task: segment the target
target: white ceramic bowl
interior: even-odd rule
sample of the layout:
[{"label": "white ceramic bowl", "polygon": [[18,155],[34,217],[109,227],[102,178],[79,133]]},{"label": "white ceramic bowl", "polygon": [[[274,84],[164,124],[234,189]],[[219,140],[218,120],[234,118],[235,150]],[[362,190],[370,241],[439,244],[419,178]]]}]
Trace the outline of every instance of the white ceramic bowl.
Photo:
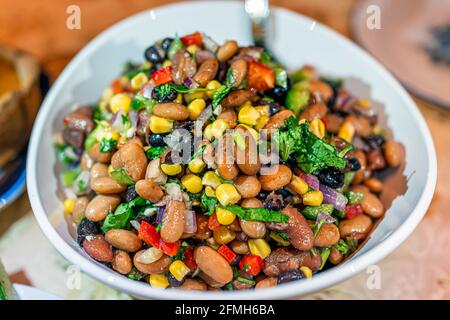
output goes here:
[{"label": "white ceramic bowl", "polygon": [[216,292],[187,292],[179,290],[153,290],[148,284],[127,279],[88,257],[68,233],[66,224],[62,218],[61,202],[57,197],[57,181],[54,170],[56,162],[51,136],[61,128],[62,118],[73,103],[91,103],[97,101],[102,91],[119,72],[124,61],[130,59],[141,60],[144,49],[155,40],[168,35],[185,34],[199,30],[204,31],[220,42],[229,39],[237,39],[240,44],[249,44],[251,37],[248,23],[241,2],[213,2],[183,3],[149,10],[128,18],[105,31],[88,44],[69,64],[52,87],[41,108],[33,129],[28,155],[27,172],[28,191],[34,213],[42,229],[49,240],[62,255],[90,275],[109,285],[138,297],[172,299],[270,299],[291,297],[308,293],[333,285],[354,275],[380,260],[399,246],[418,224],[425,213],[433,196],[436,179],[436,158],[432,139],[423,117],[410,97],[394,78],[377,61],[351,42],[320,24],[313,25],[313,20],[283,9],[274,9],[275,40],[274,51],[291,69],[311,62],[323,72],[335,75],[358,78],[371,86],[371,95],[385,104],[389,125],[393,130],[395,138],[403,143],[407,149],[405,175],[409,177],[407,193],[396,199],[385,217],[371,235],[370,239],[359,252],[343,264],[318,274],[310,281],[298,281],[271,288],[252,291]]}]

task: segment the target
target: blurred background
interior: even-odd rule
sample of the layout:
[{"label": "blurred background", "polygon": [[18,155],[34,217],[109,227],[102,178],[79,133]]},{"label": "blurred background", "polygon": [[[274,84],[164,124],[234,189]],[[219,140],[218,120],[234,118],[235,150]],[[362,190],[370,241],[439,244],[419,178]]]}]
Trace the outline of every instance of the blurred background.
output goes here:
[{"label": "blurred background", "polygon": [[[447,253],[450,241],[450,171],[447,167],[450,149],[450,105],[450,0],[372,0],[270,0],[271,5],[284,7],[315,19],[365,47],[401,80],[413,96],[425,118],[433,136],[438,158],[438,184],[432,204],[424,219],[408,240],[391,255],[379,263],[382,279],[381,288],[369,289],[366,284],[369,275],[364,272],[341,284],[304,298],[383,299],[450,299],[450,258]],[[172,0],[64,0],[19,1],[0,0],[0,115],[0,256],[13,282],[32,285],[65,298],[129,298],[83,275],[83,290],[76,290],[66,285],[68,264],[48,243],[33,218],[25,189],[25,153],[28,136],[41,100],[51,85],[74,55],[100,32],[120,20],[145,9],[176,2]],[[66,27],[69,6],[74,4],[81,8],[81,28],[71,30]],[[378,31],[372,33],[369,24]],[[371,14],[374,20],[366,20]]]}]

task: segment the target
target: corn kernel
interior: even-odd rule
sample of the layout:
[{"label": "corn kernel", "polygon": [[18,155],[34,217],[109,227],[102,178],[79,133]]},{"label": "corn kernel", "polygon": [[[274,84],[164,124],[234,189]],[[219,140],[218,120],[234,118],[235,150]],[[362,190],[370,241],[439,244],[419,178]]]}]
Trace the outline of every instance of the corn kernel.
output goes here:
[{"label": "corn kernel", "polygon": [[186,49],[190,54],[194,55],[199,49],[200,48],[196,45],[189,45]]},{"label": "corn kernel", "polygon": [[210,186],[206,186],[205,190],[205,194],[209,197],[214,197],[215,199],[215,190]]},{"label": "corn kernel", "polygon": [[158,288],[163,289],[168,287],[169,286],[169,282],[167,277],[163,274],[150,274],[149,281],[150,285],[154,288]]},{"label": "corn kernel", "polygon": [[131,98],[127,95],[122,93],[118,93],[113,96],[110,101],[110,106],[111,112],[115,114],[116,113],[120,110],[121,110],[126,113],[128,113],[130,109],[131,102]]},{"label": "corn kernel", "polygon": [[168,59],[167,59],[163,61],[162,66],[163,67],[167,67],[172,65],[172,62]]},{"label": "corn kernel", "polygon": [[233,231],[224,226],[219,226],[213,230],[213,236],[215,241],[219,244],[226,244],[232,241],[236,238],[236,233]]},{"label": "corn kernel", "polygon": [[205,109],[206,105],[205,101],[206,100],[197,98],[190,102],[187,107],[188,110],[190,115],[190,119],[192,120],[196,120],[204,109]]},{"label": "corn kernel", "polygon": [[358,102],[359,105],[364,108],[369,108],[371,107],[371,103],[370,100],[366,99],[359,99]]},{"label": "corn kernel", "polygon": [[185,276],[190,272],[190,270],[181,260],[177,260],[173,262],[172,262],[169,268],[170,273],[179,281],[182,281]]},{"label": "corn kernel", "polygon": [[236,215],[230,211],[222,208],[217,208],[216,211],[215,211],[218,222],[223,225],[229,225],[235,221]]},{"label": "corn kernel", "polygon": [[206,186],[209,186],[215,189],[221,184],[221,181],[218,175],[213,171],[207,171],[203,176],[202,180],[202,184]]},{"label": "corn kernel", "polygon": [[234,186],[230,184],[222,184],[217,187],[216,192],[216,196],[220,203],[224,206],[237,203],[241,198],[240,194]]},{"label": "corn kernel", "polygon": [[309,267],[303,266],[301,268],[300,266],[300,271],[304,274],[307,279],[311,279],[312,277],[312,271]]},{"label": "corn kernel", "polygon": [[112,171],[114,171],[114,169],[112,165],[109,165],[108,168],[108,174],[111,174]]},{"label": "corn kernel", "polygon": [[185,103],[189,103],[196,99],[207,99],[208,97],[206,92],[199,91],[199,92],[188,93],[184,94],[184,100],[187,102]]},{"label": "corn kernel", "polygon": [[163,252],[158,249],[154,247],[149,247],[151,248],[146,249],[143,253],[136,257],[136,261],[137,261],[144,264],[149,264],[157,261],[163,256]]},{"label": "corn kernel", "polygon": [[256,130],[260,130],[264,128],[264,127],[268,122],[271,116],[263,115],[257,120],[257,122],[254,127]]},{"label": "corn kernel", "polygon": [[340,138],[350,143],[352,140],[355,133],[355,129],[353,124],[351,122],[347,121],[345,121],[339,129],[338,134],[339,138]]},{"label": "corn kernel", "polygon": [[257,255],[264,259],[271,253],[271,249],[268,243],[263,239],[249,239],[248,242],[249,249],[252,254]]},{"label": "corn kernel", "polygon": [[111,98],[112,98],[114,94],[114,90],[110,87],[107,87],[103,92],[101,96],[101,100],[104,101],[109,102]]},{"label": "corn kernel", "polygon": [[113,128],[108,126],[97,130],[96,137],[97,141],[101,141],[102,139],[111,140],[111,139],[114,140],[118,141],[120,137],[120,134]]},{"label": "corn kernel", "polygon": [[238,119],[240,123],[246,124],[250,126],[254,126],[261,115],[260,112],[253,107],[251,106],[245,106],[240,109],[238,116]]},{"label": "corn kernel", "polygon": [[267,105],[262,105],[260,106],[256,106],[255,109],[259,112],[261,116],[270,116],[270,107]]},{"label": "corn kernel", "polygon": [[63,208],[66,213],[72,213],[74,208],[75,203],[75,199],[71,198],[66,198],[63,203]]},{"label": "corn kernel", "polygon": [[152,115],[150,119],[150,130],[154,133],[166,133],[171,131],[173,127],[173,122],[174,121]]},{"label": "corn kernel", "polygon": [[211,125],[211,133],[216,139],[220,138],[227,129],[229,129],[229,125],[225,120],[221,119],[216,119]]},{"label": "corn kernel", "polygon": [[309,188],[308,184],[301,178],[297,176],[293,175],[289,185],[288,184],[288,188],[297,193],[301,195],[303,195],[307,193]]},{"label": "corn kernel", "polygon": [[202,182],[201,178],[196,175],[192,174],[189,174],[182,177],[181,180],[182,185],[186,188],[188,192],[195,193],[193,194],[198,193],[203,189]]},{"label": "corn kernel", "polygon": [[173,102],[180,104],[184,103],[183,102],[183,95],[180,93],[179,92],[176,98],[176,99],[173,100]]},{"label": "corn kernel", "polygon": [[304,194],[303,197],[303,204],[309,206],[318,206],[322,204],[323,199],[323,195],[321,191],[317,190],[313,191],[311,191]]},{"label": "corn kernel", "polygon": [[208,88],[207,95],[210,99],[212,99],[216,90],[222,86],[220,82],[216,80],[213,80],[209,82],[208,83],[206,86],[207,90]]},{"label": "corn kernel", "polygon": [[251,107],[252,105],[251,101],[249,100],[246,101],[240,106],[241,108],[246,107]]},{"label": "corn kernel", "polygon": [[161,164],[161,170],[166,174],[172,176],[174,176],[182,172],[182,168],[180,164]]},{"label": "corn kernel", "polygon": [[148,82],[149,80],[146,74],[141,72],[141,73],[138,74],[131,79],[131,87],[136,90],[138,90],[142,88],[144,84]]},{"label": "corn kernel", "polygon": [[199,173],[205,169],[206,165],[203,160],[199,157],[190,161],[188,167],[191,173]]},{"label": "corn kernel", "polygon": [[311,132],[316,135],[319,139],[322,139],[325,135],[325,126],[322,120],[317,118],[311,121],[310,126]]}]

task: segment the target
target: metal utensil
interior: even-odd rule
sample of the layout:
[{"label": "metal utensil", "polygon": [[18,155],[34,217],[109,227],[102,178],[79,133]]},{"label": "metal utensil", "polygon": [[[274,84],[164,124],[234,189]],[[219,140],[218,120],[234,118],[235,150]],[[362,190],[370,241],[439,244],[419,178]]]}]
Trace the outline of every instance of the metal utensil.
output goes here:
[{"label": "metal utensil", "polygon": [[269,1],[267,0],[245,0],[245,9],[251,21],[251,25],[253,38],[255,45],[268,49],[267,41],[268,35],[269,18],[270,14]]}]

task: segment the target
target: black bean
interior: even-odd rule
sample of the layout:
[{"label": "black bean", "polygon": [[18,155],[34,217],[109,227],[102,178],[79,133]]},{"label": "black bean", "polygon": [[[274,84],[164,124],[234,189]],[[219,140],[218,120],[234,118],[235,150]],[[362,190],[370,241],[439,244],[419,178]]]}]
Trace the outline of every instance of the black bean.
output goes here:
[{"label": "black bean", "polygon": [[271,192],[266,198],[266,199],[264,202],[264,207],[267,209],[277,211],[281,210],[284,206],[284,201],[283,196],[274,192]]},{"label": "black bean", "polygon": [[164,102],[168,102],[172,101],[177,98],[178,93],[177,91],[173,89],[165,90],[161,93],[161,91],[156,89],[159,87],[155,87],[152,92],[152,98],[156,100],[161,103]]},{"label": "black bean", "polygon": [[261,190],[257,196],[258,199],[264,201],[268,195],[269,193],[267,191]]},{"label": "black bean", "polygon": [[132,201],[134,199],[138,196],[136,191],[135,190],[135,186],[133,185],[129,185],[131,186],[128,186],[126,191],[125,192],[123,196],[125,201],[128,202]]},{"label": "black bean", "polygon": [[360,169],[361,167],[361,165],[358,159],[356,158],[351,158],[347,160],[347,169],[351,171],[356,171]]},{"label": "black bean", "polygon": [[380,148],[384,145],[385,141],[385,139],[380,135],[379,135],[374,134],[364,138],[363,139],[367,146],[371,149],[376,149]]},{"label": "black bean", "polygon": [[101,233],[101,231],[98,225],[94,222],[87,219],[83,219],[79,225],[77,229],[77,242],[81,245],[86,237],[96,235]]},{"label": "black bean", "polygon": [[288,91],[287,88],[286,88],[279,86],[275,86],[274,88],[266,92],[266,94],[272,98],[278,103],[284,105],[286,97],[287,91]]},{"label": "black bean", "polygon": [[289,270],[282,273],[278,276],[277,283],[280,284],[289,282],[302,279],[304,277],[303,273],[298,270],[294,269],[293,270]]},{"label": "black bean", "polygon": [[342,186],[344,182],[344,174],[341,172],[335,169],[335,168],[330,167],[320,170],[317,175],[317,176],[320,182],[321,183],[331,188],[337,189],[338,188],[342,187]]},{"label": "black bean", "polygon": [[280,189],[275,191],[276,193],[277,194],[278,194],[286,198],[292,195],[291,194],[286,188],[282,188]]},{"label": "black bean", "polygon": [[162,40],[161,45],[162,49],[167,53],[168,50],[173,41],[173,38],[171,38],[167,37]]},{"label": "black bean", "polygon": [[184,283],[186,278],[185,277],[180,281],[178,281],[169,271],[168,274],[168,278],[169,284],[173,287],[180,287]]},{"label": "black bean", "polygon": [[161,147],[166,145],[166,143],[164,141],[164,139],[165,135],[159,134],[150,134],[148,139],[149,143],[152,147]]},{"label": "black bean", "polygon": [[152,45],[146,49],[144,55],[146,60],[156,64],[157,63],[159,63],[163,61],[165,57],[165,52],[161,46],[157,45]]}]

